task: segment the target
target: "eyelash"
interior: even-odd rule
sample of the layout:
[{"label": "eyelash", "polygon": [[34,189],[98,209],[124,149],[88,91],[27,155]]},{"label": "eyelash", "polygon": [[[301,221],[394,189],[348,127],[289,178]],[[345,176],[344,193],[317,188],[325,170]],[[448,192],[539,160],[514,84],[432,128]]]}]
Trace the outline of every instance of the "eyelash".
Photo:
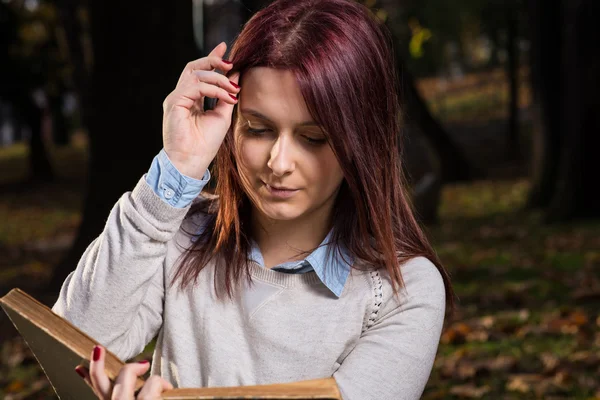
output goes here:
[{"label": "eyelash", "polygon": [[247,130],[248,132],[253,134],[257,136],[261,136],[259,135],[267,130],[265,129],[257,129],[247,128]]},{"label": "eyelash", "polygon": [[[309,144],[316,145],[321,145],[326,143],[328,141],[325,139],[315,139],[305,136],[303,136],[307,141]],[[247,131],[254,136],[260,137],[267,129],[258,129],[246,128]]]}]

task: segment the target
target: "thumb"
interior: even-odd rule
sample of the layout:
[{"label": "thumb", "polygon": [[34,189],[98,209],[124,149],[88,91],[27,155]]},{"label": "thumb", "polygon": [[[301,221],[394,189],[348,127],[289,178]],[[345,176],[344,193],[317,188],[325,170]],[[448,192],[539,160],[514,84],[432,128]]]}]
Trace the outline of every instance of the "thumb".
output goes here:
[{"label": "thumb", "polygon": [[147,371],[150,365],[148,361],[142,361],[135,363],[128,363],[121,369],[115,381],[114,386],[112,391],[112,395],[106,396],[106,398],[119,399],[131,398],[130,394],[134,393],[137,377],[144,375]]},{"label": "thumb", "polygon": [[[223,118],[227,118],[231,119],[231,118],[235,104],[230,104],[224,101],[217,101],[217,103],[213,110],[215,112],[219,114]],[[237,84],[239,83],[239,72],[237,72],[228,77],[231,81]],[[238,101],[239,97],[240,92],[238,92]],[[239,104],[239,100],[238,102],[237,104]]]},{"label": "thumb", "polygon": [[163,378],[156,375],[154,375],[147,380],[136,398],[145,399],[150,399],[155,400],[162,399],[161,393],[167,390],[173,390],[173,385]]},{"label": "thumb", "polygon": [[140,377],[144,375],[149,369],[150,365],[149,361],[145,360],[141,360],[143,361],[139,361],[134,365],[136,366],[135,371],[134,371],[137,377]]},{"label": "thumb", "polygon": [[141,377],[148,372],[150,365],[149,361],[145,360],[142,360],[135,363],[131,363],[133,372],[134,373],[136,377]]},{"label": "thumb", "polygon": [[[135,364],[141,368],[141,370],[147,371],[149,366],[150,366],[150,362],[147,360],[143,360],[139,361]],[[144,371],[143,373],[145,373]]]},{"label": "thumb", "polygon": [[173,385],[168,381],[164,379],[161,378],[161,383],[163,391],[164,390],[170,390],[174,389]]}]

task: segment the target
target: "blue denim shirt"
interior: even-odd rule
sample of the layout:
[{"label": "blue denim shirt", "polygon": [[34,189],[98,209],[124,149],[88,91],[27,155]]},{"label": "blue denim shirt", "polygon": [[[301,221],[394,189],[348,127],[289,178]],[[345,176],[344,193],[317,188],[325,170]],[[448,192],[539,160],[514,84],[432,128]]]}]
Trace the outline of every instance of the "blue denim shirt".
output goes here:
[{"label": "blue denim shirt", "polygon": [[[210,171],[206,171],[200,180],[186,176],[180,173],[168,158],[163,148],[154,159],[148,172],[145,176],[146,181],[153,189],[156,194],[164,201],[174,207],[184,208],[190,204],[200,193],[210,179]],[[339,298],[350,271],[350,266],[353,262],[353,258],[343,246],[339,248],[341,255],[334,248],[328,258],[328,244],[331,234],[331,230],[319,247],[303,260],[282,263],[272,268],[273,270],[286,273],[304,273],[315,271],[320,280]],[[256,242],[252,241],[251,253],[248,258],[264,267],[264,260],[262,254]]]}]

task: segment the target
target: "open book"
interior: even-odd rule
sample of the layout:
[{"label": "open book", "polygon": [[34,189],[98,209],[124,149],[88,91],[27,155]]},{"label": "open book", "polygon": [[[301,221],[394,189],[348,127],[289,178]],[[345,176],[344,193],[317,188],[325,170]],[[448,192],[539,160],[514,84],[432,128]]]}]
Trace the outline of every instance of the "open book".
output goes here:
[{"label": "open book", "polygon": [[[32,351],[60,399],[71,399],[84,400],[96,398],[92,390],[73,369],[80,364],[89,366],[89,357],[94,346],[99,343],[56,314],[50,309],[19,289],[14,289],[0,299],[1,305]],[[207,388],[181,388],[162,392],[163,399],[293,399],[308,399],[341,400],[340,392],[333,378],[325,378],[313,380],[269,385]],[[120,370],[125,363],[106,350],[105,369],[110,380],[116,379]],[[136,391],[144,384],[144,380],[137,378]]]}]

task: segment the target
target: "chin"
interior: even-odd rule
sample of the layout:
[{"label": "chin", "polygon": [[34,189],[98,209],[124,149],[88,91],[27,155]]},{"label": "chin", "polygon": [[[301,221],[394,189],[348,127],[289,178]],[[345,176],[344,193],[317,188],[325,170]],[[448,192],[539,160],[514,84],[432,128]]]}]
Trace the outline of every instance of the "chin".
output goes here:
[{"label": "chin", "polygon": [[297,219],[303,215],[305,210],[298,207],[292,204],[285,204],[281,203],[277,204],[261,202],[259,209],[264,215],[266,217],[273,220],[288,221]]}]

